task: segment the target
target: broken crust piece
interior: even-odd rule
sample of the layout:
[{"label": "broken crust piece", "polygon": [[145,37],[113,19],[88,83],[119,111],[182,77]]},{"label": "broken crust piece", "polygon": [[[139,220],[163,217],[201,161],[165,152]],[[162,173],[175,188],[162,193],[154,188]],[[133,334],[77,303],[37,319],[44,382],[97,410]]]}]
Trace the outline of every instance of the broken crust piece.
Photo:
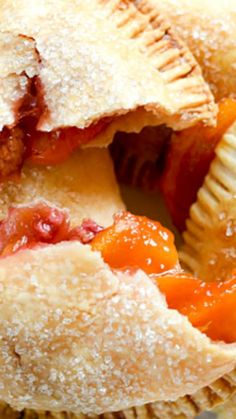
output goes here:
[{"label": "broken crust piece", "polygon": [[35,166],[31,164],[25,164],[22,169],[21,176],[19,181],[6,181],[0,184],[0,219],[6,218],[10,206],[25,205],[44,200],[62,209],[66,209],[69,214],[72,226],[79,226],[84,218],[90,218],[103,226],[109,226],[113,221],[113,214],[124,209],[124,205],[120,196],[119,189],[114,174],[112,162],[109,153],[106,149],[95,149],[79,150],[64,163],[52,167],[42,166]]},{"label": "broken crust piece", "polygon": [[214,94],[217,101],[225,97],[236,94],[236,73],[235,69],[236,61],[236,38],[235,34],[236,20],[236,5],[234,0],[229,0],[226,2],[223,0],[199,0],[195,1],[189,0],[164,0],[160,2],[155,0],[157,10],[164,14],[166,14],[174,26],[176,31],[186,43],[202,68],[203,74],[206,80],[209,84]]},{"label": "broken crust piece", "polygon": [[37,250],[21,251],[0,261],[0,282],[2,291],[0,331],[2,338],[0,356],[0,373],[3,378],[0,390],[0,399],[17,409],[30,408],[38,410],[65,411],[91,414],[123,409],[155,400],[173,400],[187,393],[192,393],[233,369],[235,365],[236,346],[214,343],[190,324],[186,317],[173,310],[167,308],[164,298],[153,281],[141,271],[133,275],[128,273],[114,272],[104,263],[99,253],[92,251],[89,246],[83,245],[77,242],[47,246]]},{"label": "broken crust piece", "polygon": [[[45,109],[38,122],[38,129],[49,131],[66,126],[86,127],[105,117],[118,117],[118,123],[115,119],[115,130],[126,130],[126,123],[134,131],[142,129],[134,111],[141,112],[148,124],[166,123],[176,129],[182,129],[201,120],[207,123],[214,123],[216,108],[211,93],[202,78],[200,70],[190,53],[175,35],[169,25],[153,7],[151,2],[113,1],[93,0],[89,2],[69,0],[41,0],[37,2],[4,0],[0,4],[0,29],[4,51],[4,39],[9,48],[9,36],[14,37],[12,45],[12,54],[1,54],[0,67],[10,68],[9,72],[2,79],[7,79],[13,74],[20,84],[21,79],[25,74],[29,77],[38,76],[41,83]],[[15,116],[11,100],[12,92],[6,90],[3,95],[5,107],[3,114],[9,114],[0,121],[0,126],[14,124]],[[132,123],[122,119],[122,115],[131,112]],[[23,94],[17,90],[16,95],[17,100]],[[17,43],[18,53],[14,54]],[[15,61],[11,61],[15,54]]]}]

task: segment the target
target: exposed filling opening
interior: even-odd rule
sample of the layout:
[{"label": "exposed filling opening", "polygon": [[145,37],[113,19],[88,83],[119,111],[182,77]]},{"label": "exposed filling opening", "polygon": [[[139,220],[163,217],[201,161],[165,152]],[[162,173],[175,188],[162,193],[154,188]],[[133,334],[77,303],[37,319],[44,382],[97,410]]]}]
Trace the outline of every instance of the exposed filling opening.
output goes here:
[{"label": "exposed filling opening", "polygon": [[89,244],[94,251],[99,251],[105,262],[113,269],[134,271],[141,268],[146,274],[151,276],[165,296],[169,307],[177,310],[188,318],[193,325],[214,340],[221,340],[228,343],[236,342],[236,315],[235,311],[236,295],[236,270],[233,271],[231,276],[227,281],[209,282],[195,278],[190,275],[183,273],[179,265],[178,257],[173,234],[159,223],[142,216],[136,216],[128,212],[122,212],[115,215],[113,224],[109,227],[104,229],[92,220],[86,220],[79,226],[75,228],[71,227],[69,218],[67,213],[44,203],[40,203],[31,207],[19,207],[10,209],[7,218],[0,223],[0,257],[6,257],[26,248],[36,248],[65,241],[77,240],[84,244]]},{"label": "exposed filling opening", "polygon": [[75,150],[91,141],[106,128],[111,123],[111,118],[104,118],[86,128],[82,129],[75,127],[67,127],[48,132],[39,131],[37,128],[38,121],[47,113],[47,109],[43,99],[41,83],[37,77],[32,78],[34,79],[29,79],[28,92],[22,100],[17,106],[16,112],[17,120],[17,125],[12,128],[4,128],[0,134],[0,180],[20,173],[21,167],[26,160],[39,165],[52,165],[59,164],[65,161]]},{"label": "exposed filling opening", "polygon": [[121,132],[116,133],[115,137],[110,147],[112,157],[113,157],[116,175],[119,181],[128,185],[140,187],[146,191],[155,192],[161,190],[173,222],[180,231],[185,230],[185,224],[191,206],[196,200],[199,188],[203,185],[204,179],[208,172],[211,163],[215,156],[215,149],[224,134],[236,120],[236,99],[228,98],[219,102],[219,110],[216,127],[207,127],[201,123],[180,132],[175,132],[166,126],[145,127],[139,134],[129,134]]},{"label": "exposed filling opening", "polygon": [[185,228],[185,223],[189,215],[189,211],[192,204],[196,201],[198,192],[204,181],[204,179],[208,172],[212,161],[215,157],[215,149],[222,137],[230,127],[236,120],[236,99],[229,98],[222,100],[219,104],[219,110],[216,127],[207,127],[200,124],[179,133],[174,133],[168,146],[164,171],[160,180],[160,186],[173,221],[177,228],[182,232]]}]

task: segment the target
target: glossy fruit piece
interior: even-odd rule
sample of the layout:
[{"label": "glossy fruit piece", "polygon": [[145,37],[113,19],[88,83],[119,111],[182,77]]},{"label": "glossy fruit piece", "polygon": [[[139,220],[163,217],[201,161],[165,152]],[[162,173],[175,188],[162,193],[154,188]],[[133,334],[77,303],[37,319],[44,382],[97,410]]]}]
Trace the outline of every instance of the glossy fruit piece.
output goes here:
[{"label": "glossy fruit piece", "polygon": [[174,276],[163,276],[156,279],[161,292],[166,296],[167,303],[169,307],[177,310],[188,317],[193,326],[197,328],[214,340],[221,340],[227,343],[231,343],[236,341],[236,312],[235,308],[236,304],[236,270],[228,281],[220,282],[205,282],[185,274]]},{"label": "glossy fruit piece", "polygon": [[180,231],[185,230],[185,222],[188,217],[190,207],[196,200],[198,190],[202,185],[211,163],[215,156],[215,149],[222,136],[233,123],[236,119],[236,100],[230,99],[226,99],[219,103],[219,110],[217,126],[212,128],[199,125],[181,132],[173,134],[169,147],[164,172],[161,179],[160,184],[165,200],[173,221]]},{"label": "glossy fruit piece", "polygon": [[92,248],[101,252],[103,258],[112,268],[123,269],[127,268],[131,269],[135,269],[139,268],[143,270],[148,274],[158,274],[175,268],[178,263],[178,257],[174,242],[174,236],[159,223],[142,216],[135,216],[128,212],[123,212],[115,216],[114,220],[114,224],[96,235],[94,239],[91,243]]}]

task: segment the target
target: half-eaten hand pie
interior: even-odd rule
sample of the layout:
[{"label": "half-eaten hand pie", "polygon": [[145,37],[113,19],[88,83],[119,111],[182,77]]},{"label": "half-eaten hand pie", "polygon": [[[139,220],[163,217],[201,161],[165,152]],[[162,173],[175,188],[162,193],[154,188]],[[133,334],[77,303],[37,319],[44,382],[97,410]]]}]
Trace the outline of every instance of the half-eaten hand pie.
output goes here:
[{"label": "half-eaten hand pie", "polygon": [[111,141],[116,131],[140,131],[145,125],[158,125],[164,123],[176,129],[181,129],[192,125],[199,121],[209,124],[214,123],[216,107],[209,89],[202,79],[201,72],[192,55],[175,34],[169,24],[149,2],[115,1],[92,0],[88,2],[69,0],[41,0],[36,3],[32,0],[15,1],[7,0],[0,6],[0,126],[2,130],[0,141],[1,152],[0,173],[3,177],[9,176],[21,167],[23,161],[27,159],[38,164],[49,165],[63,162],[76,149],[90,143],[104,145]]},{"label": "half-eaten hand pie", "polygon": [[[0,225],[0,283],[2,291],[0,332],[3,337],[0,358],[0,373],[3,378],[0,393],[1,399],[17,409],[30,408],[43,410],[91,413],[99,413],[122,409],[156,400],[174,400],[186,394],[191,394],[225,374],[233,370],[235,363],[236,345],[216,341],[223,338],[227,341],[234,341],[234,336],[228,334],[224,320],[218,318],[218,324],[214,323],[219,305],[224,310],[228,308],[228,298],[235,298],[235,277],[221,287],[215,287],[181,273],[172,234],[158,223],[143,217],[134,216],[129,213],[120,213],[115,217],[113,225],[105,229],[88,220],[78,227],[70,227],[67,213],[40,202],[34,206],[11,209],[8,216]],[[195,319],[191,312],[194,306],[198,314],[196,325],[202,332],[192,325],[187,317],[195,324]],[[185,282],[185,295],[179,296],[179,283]],[[201,301],[195,305],[196,291],[201,295]],[[213,321],[211,331],[208,327],[209,321]],[[210,340],[207,333],[214,338],[216,342]]]}]

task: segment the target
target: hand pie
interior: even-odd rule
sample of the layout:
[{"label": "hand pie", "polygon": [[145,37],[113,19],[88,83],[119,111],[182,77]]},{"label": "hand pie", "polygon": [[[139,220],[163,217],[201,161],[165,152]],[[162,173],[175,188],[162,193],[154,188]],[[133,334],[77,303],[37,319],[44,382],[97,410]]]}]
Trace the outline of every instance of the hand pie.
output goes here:
[{"label": "hand pie", "polygon": [[[32,0],[16,1],[8,0],[1,3],[0,11],[0,126],[3,130],[1,144],[10,138],[9,147],[4,149],[8,162],[2,175],[10,175],[26,158],[38,164],[55,164],[64,160],[78,147],[90,144],[104,145],[111,141],[116,131],[140,131],[144,125],[156,125],[164,123],[178,130],[192,125],[201,120],[207,124],[213,124],[217,109],[208,87],[204,82],[200,70],[191,54],[175,34],[170,26],[148,2],[114,1],[93,0],[89,2],[70,0],[41,0],[36,3]],[[9,153],[14,149],[14,161],[10,160]]]},{"label": "hand pie", "polygon": [[[201,293],[203,288],[201,281],[183,274],[180,268],[172,234],[157,222],[126,213],[117,214],[111,227],[104,229],[91,220],[76,227],[71,226],[66,212],[41,202],[37,204],[12,208],[0,227],[0,248],[1,315],[0,328],[2,339],[0,357],[0,369],[2,380],[0,398],[16,409],[30,408],[37,410],[65,411],[90,414],[121,410],[155,400],[160,401],[175,400],[179,397],[193,393],[234,369],[236,352],[235,345],[218,342],[219,335],[212,340],[199,330],[188,308],[188,298],[195,299],[195,288]],[[179,284],[186,280],[186,300],[178,297]],[[222,305],[228,296],[227,292],[219,295]],[[197,306],[198,314],[202,315],[202,308]],[[221,323],[223,329],[225,324],[224,319]]]}]

